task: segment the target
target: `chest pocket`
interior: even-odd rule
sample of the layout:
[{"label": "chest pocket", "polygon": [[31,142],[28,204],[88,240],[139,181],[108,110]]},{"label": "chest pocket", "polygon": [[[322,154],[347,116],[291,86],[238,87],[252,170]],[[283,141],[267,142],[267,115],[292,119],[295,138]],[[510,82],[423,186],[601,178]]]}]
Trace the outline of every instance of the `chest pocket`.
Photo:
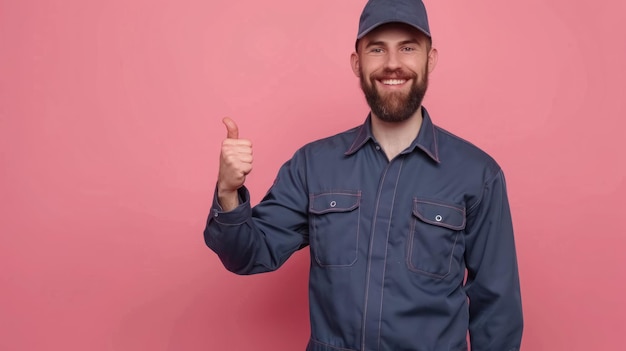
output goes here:
[{"label": "chest pocket", "polygon": [[360,205],[361,191],[339,191],[314,194],[310,194],[309,199],[310,226],[309,231],[312,256],[320,266],[331,267],[345,267],[353,265],[357,259],[358,240],[359,236]]},{"label": "chest pocket", "polygon": [[[409,236],[407,241],[408,247],[407,263],[409,270],[436,278],[442,279],[450,273],[455,257],[455,248],[459,247],[460,236],[465,227],[466,221],[466,212],[464,207],[434,201],[420,200],[415,198],[413,202],[412,217]],[[456,256],[458,260],[463,253],[459,252]]]}]

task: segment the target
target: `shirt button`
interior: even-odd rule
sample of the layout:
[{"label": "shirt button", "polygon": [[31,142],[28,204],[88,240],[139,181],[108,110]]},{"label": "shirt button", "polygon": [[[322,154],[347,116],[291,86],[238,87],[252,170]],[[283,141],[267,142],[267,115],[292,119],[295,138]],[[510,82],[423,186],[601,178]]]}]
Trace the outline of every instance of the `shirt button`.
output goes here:
[{"label": "shirt button", "polygon": [[442,217],[441,215],[436,215],[435,219],[437,222],[441,222],[443,218]]},{"label": "shirt button", "polygon": [[377,146],[376,144],[375,149],[379,151],[381,148],[378,144]]},{"label": "shirt button", "polygon": [[218,210],[214,210],[214,214],[213,215],[214,217],[218,217],[219,215]]},{"label": "shirt button", "polygon": [[336,201],[331,201],[330,203],[330,207],[334,208],[336,205]]}]

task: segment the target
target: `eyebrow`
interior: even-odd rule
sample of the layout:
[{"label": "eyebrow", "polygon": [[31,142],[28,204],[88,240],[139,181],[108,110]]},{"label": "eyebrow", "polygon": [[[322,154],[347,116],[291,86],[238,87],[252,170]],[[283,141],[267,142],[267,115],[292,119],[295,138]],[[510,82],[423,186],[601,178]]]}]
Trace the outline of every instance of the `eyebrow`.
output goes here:
[{"label": "eyebrow", "polygon": [[[419,46],[421,46],[421,44],[417,39],[413,38],[411,39],[402,41],[397,44],[401,46],[409,44],[415,44]],[[374,46],[387,46],[387,43],[383,41],[374,41],[367,43],[368,44],[364,47],[367,48]]]}]

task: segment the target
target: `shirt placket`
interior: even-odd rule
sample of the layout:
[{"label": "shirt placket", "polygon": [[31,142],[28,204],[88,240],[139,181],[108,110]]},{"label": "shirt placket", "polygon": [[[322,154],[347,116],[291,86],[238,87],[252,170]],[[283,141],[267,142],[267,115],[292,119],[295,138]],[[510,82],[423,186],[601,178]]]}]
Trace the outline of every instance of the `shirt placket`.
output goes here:
[{"label": "shirt placket", "polygon": [[367,266],[367,272],[365,304],[362,328],[362,351],[370,351],[379,350],[384,291],[385,266],[386,266],[390,229],[399,178],[403,163],[404,157],[398,157],[390,161],[382,174],[377,191],[374,213],[374,219],[370,236]]}]

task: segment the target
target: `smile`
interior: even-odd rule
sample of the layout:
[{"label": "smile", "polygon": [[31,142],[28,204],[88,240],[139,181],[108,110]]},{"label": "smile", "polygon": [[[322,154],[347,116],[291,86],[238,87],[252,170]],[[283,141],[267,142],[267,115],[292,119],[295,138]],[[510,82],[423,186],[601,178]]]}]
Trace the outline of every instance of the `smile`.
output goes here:
[{"label": "smile", "polygon": [[404,79],[384,79],[386,80],[381,80],[381,84],[382,83],[386,85],[399,85],[403,84],[408,80]]}]

